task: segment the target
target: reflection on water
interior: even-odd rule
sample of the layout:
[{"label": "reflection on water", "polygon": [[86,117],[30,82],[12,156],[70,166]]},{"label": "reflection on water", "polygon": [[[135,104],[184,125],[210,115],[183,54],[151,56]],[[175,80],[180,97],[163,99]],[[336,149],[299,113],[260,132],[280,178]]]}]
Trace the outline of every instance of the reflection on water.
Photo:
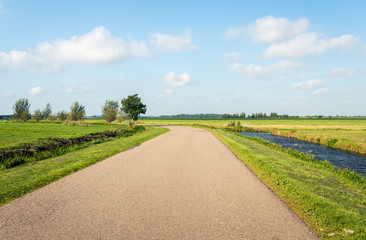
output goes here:
[{"label": "reflection on water", "polygon": [[259,137],[263,139],[267,140],[273,143],[280,145],[284,148],[289,148],[300,151],[305,153],[314,155],[317,160],[327,160],[334,165],[339,168],[346,168],[350,170],[353,170],[358,173],[362,174],[366,176],[366,157],[362,155],[347,152],[343,151],[304,141],[279,136],[275,136],[268,133],[260,133],[242,132],[241,135],[252,137]]}]

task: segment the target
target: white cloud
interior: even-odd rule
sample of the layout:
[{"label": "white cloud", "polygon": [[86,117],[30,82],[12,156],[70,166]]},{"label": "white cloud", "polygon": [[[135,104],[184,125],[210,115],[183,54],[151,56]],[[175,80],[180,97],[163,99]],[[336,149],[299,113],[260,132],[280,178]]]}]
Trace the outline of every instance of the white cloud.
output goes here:
[{"label": "white cloud", "polygon": [[29,90],[30,95],[35,96],[37,96],[44,92],[44,89],[42,87],[36,86],[38,87],[33,87],[33,88]]},{"label": "white cloud", "polygon": [[330,39],[322,37],[320,34],[314,32],[312,33],[305,33],[287,41],[272,45],[267,48],[263,55],[268,58],[278,57],[279,58],[292,58],[296,59],[303,58],[308,56],[317,55],[321,55],[327,51],[334,50],[338,50],[342,52],[352,51],[359,47],[359,40],[352,35],[344,35]]},{"label": "white cloud", "polygon": [[151,44],[155,47],[156,51],[161,52],[180,52],[190,50],[194,50],[198,48],[192,44],[192,39],[191,35],[189,31],[186,31],[182,36],[174,35],[167,34],[155,33],[151,35]]},{"label": "white cloud", "polygon": [[302,63],[296,62],[288,60],[284,60],[277,63],[270,65],[269,68],[271,70],[275,70],[283,72],[288,72],[292,70],[299,69],[303,69],[301,68],[307,67]]},{"label": "white cloud", "polygon": [[229,39],[243,35],[243,34],[245,31],[245,27],[232,27],[228,29],[223,33],[223,38],[228,39]]},{"label": "white cloud", "polygon": [[307,31],[310,24],[308,20],[303,18],[300,18],[294,21],[290,21],[285,18],[278,18],[271,16],[267,16],[267,17],[256,20],[256,22],[248,26],[246,35],[256,42],[273,43],[279,42],[281,41],[290,39],[294,37]]},{"label": "white cloud", "polygon": [[179,76],[177,73],[173,72],[169,72],[164,78],[164,84],[169,87],[177,87],[184,86],[190,83],[192,79],[190,75],[191,74],[185,73]]},{"label": "white cloud", "polygon": [[326,88],[321,88],[317,89],[314,93],[316,95],[324,93],[326,93],[330,92],[330,90]]},{"label": "white cloud", "polygon": [[246,65],[238,63],[235,63],[232,67],[231,69],[234,70],[238,70],[241,77],[242,77],[245,79],[249,79],[266,78],[268,75],[269,69],[262,66],[254,65],[255,64]]},{"label": "white cloud", "polygon": [[292,88],[309,89],[314,89],[318,88],[318,90],[320,89],[324,89],[325,84],[326,86],[326,81],[322,80],[309,80],[305,82],[297,82],[292,84],[291,87]]},{"label": "white cloud", "polygon": [[124,42],[121,38],[112,36],[111,33],[102,26],[99,26],[88,33],[80,36],[74,36],[69,39],[62,39],[56,40],[51,43],[47,41],[39,43],[34,50],[20,51],[0,52],[0,66],[7,68],[17,69],[16,70],[25,68],[32,71],[43,73],[56,72],[62,70],[62,64],[69,63],[87,63],[102,64],[123,60],[133,56],[142,57],[149,57],[151,55],[145,43],[136,41]]},{"label": "white cloud", "polygon": [[71,87],[63,89],[62,92],[63,93],[68,94],[83,93],[89,92],[92,90],[88,87],[84,86],[85,87],[79,87],[71,88]]},{"label": "white cloud", "polygon": [[298,59],[310,56],[323,54],[329,51],[350,52],[362,48],[359,39],[350,34],[347,34],[337,37],[330,38],[316,32],[309,32],[310,22],[304,18],[298,18],[297,20],[291,21],[286,18],[277,18],[272,16],[268,16],[257,20],[252,24],[246,27],[230,28],[225,31],[223,35],[226,38],[230,38],[240,36],[250,38],[252,41],[257,42],[270,44],[262,55],[268,58],[277,58]]},{"label": "white cloud", "polygon": [[122,38],[112,36],[108,30],[107,30],[102,26],[93,29],[91,32],[81,36],[74,36],[67,40],[57,40],[52,43],[46,41],[37,45],[37,52],[43,57],[54,62],[63,63],[77,62],[82,63],[107,63],[127,58],[131,56],[131,55],[144,57],[151,56],[145,44],[140,42],[132,41],[128,43],[123,42]]},{"label": "white cloud", "polygon": [[357,70],[358,69],[350,69],[340,68],[336,68],[331,71],[331,75],[335,77],[350,77],[354,76],[354,75]]},{"label": "white cloud", "polygon": [[175,72],[170,72],[164,76],[163,81],[163,86],[164,88],[163,93],[157,96],[160,99],[164,98],[165,96],[174,94],[175,93],[174,88],[182,87],[187,85],[192,82],[192,78],[189,73],[185,73],[180,75]]},{"label": "white cloud", "polygon": [[287,73],[292,71],[296,69],[300,69],[305,67],[305,65],[301,63],[287,60],[284,60],[268,66],[264,66],[256,65],[253,64],[247,65],[239,63],[234,63],[231,69],[239,72],[240,76],[244,78],[245,79],[250,79],[267,78],[271,75],[275,75],[275,74],[279,75]]},{"label": "white cloud", "polygon": [[223,55],[223,59],[229,59],[233,60],[238,61],[242,58],[242,54],[238,52],[233,51],[235,52],[226,53]]}]

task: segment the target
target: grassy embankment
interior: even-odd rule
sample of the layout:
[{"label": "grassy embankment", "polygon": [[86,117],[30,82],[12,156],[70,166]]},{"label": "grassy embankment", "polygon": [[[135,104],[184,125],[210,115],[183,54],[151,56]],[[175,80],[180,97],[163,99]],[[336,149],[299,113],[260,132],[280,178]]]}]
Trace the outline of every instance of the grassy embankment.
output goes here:
[{"label": "grassy embankment", "polygon": [[43,139],[60,137],[58,138],[71,138],[78,137],[92,133],[96,133],[101,132],[108,130],[113,130],[118,129],[122,127],[128,127],[115,124],[106,124],[102,122],[98,123],[92,123],[85,127],[80,126],[76,125],[65,126],[60,123],[26,123],[10,122],[0,121],[0,148],[6,148],[16,146],[21,144],[35,142]]},{"label": "grassy embankment", "polygon": [[[39,161],[27,163],[8,169],[0,170],[0,206],[10,201],[26,194],[81,169],[107,158],[108,157],[130,148],[164,133],[168,131],[166,128],[147,127],[147,131],[141,132],[129,137],[109,139],[97,144],[92,144],[86,148],[76,150],[63,155]],[[48,131],[42,132],[43,123],[29,126],[37,133],[28,139],[37,140],[37,134],[39,130],[41,138],[46,137]],[[83,127],[71,128],[78,134],[80,134],[97,130],[98,131],[115,126],[106,125],[102,127],[98,126],[94,129],[87,129]],[[52,126],[59,131],[58,137],[63,137],[73,135],[72,131],[68,132],[68,126],[61,126],[62,129],[57,128],[60,126]],[[23,131],[24,135],[31,135]]]},{"label": "grassy embankment", "polygon": [[143,119],[138,121],[141,123],[153,124],[190,125],[202,125],[220,127],[225,127],[231,121],[240,121],[242,126],[245,126],[259,130],[269,132],[275,135],[290,137],[315,143],[342,150],[366,155],[366,118],[344,118],[342,119],[272,119],[254,120],[250,119],[236,120],[181,120],[155,119]]},{"label": "grassy embankment", "polygon": [[352,173],[347,170],[337,170],[329,162],[319,162],[314,160],[311,156],[294,151],[282,148],[277,145],[271,144],[263,140],[244,137],[232,132],[225,131],[218,129],[208,129],[212,132],[224,143],[278,196],[308,225],[323,239],[366,239],[366,180],[363,176]]}]

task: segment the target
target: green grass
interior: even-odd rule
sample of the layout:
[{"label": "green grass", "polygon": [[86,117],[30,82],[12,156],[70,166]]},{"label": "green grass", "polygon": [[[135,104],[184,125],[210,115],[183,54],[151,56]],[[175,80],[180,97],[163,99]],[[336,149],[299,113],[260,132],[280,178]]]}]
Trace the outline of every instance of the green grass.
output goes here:
[{"label": "green grass", "polygon": [[[323,239],[366,239],[366,179],[360,175],[354,174],[344,170],[337,170],[330,164],[326,162],[317,162],[306,156],[297,154],[290,150],[285,150],[274,145],[263,141],[244,137],[234,133],[225,131],[218,129],[209,129],[223,142],[278,196],[308,225]],[[355,231],[353,233],[348,233],[343,229]]]},{"label": "green grass", "polygon": [[177,125],[200,125],[220,127],[224,127],[231,121],[240,121],[242,126],[246,126],[264,131],[271,132],[276,135],[291,137],[320,144],[331,147],[343,150],[366,155],[366,118],[360,118],[356,119],[352,118],[344,118],[342,119],[276,119],[254,120],[250,119],[238,120],[224,120],[220,119],[216,120],[180,120],[158,119],[145,119],[139,120],[139,123]]},{"label": "green grass", "polygon": [[55,138],[57,137],[62,138],[69,138],[82,136],[91,133],[102,132],[107,130],[111,130],[119,128],[128,127],[124,125],[98,123],[92,123],[86,127],[74,125],[72,126],[64,126],[60,123],[30,123],[8,122],[0,121],[0,148],[5,148],[20,145],[18,144],[34,142],[39,140],[52,137]]},{"label": "green grass", "polygon": [[164,133],[169,130],[165,128],[148,127],[146,131],[134,135],[130,137],[124,138],[112,139],[99,144],[92,145],[86,148],[71,152],[57,157],[51,158],[45,160],[22,165],[9,169],[0,170],[0,206],[26,194],[81,169],[103,160],[113,155],[130,148]]}]

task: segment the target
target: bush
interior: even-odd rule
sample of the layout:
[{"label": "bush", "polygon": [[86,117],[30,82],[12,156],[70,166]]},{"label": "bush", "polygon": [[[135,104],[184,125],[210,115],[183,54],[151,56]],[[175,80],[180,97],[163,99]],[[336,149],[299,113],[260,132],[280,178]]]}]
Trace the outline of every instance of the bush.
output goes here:
[{"label": "bush", "polygon": [[146,131],[146,128],[145,127],[141,125],[138,125],[134,127],[133,126],[132,130],[134,133]]}]

